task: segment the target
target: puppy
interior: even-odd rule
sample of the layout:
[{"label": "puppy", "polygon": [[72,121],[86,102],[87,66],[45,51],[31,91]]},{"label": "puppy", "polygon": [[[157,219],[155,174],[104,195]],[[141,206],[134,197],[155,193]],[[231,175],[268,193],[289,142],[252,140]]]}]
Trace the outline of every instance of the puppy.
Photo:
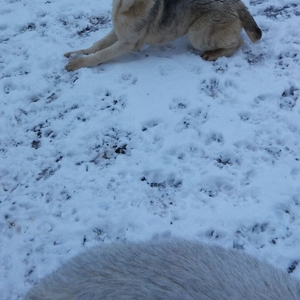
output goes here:
[{"label": "puppy", "polygon": [[201,243],[175,239],[158,242],[154,242],[101,245],[91,249],[75,257],[39,283],[25,296],[25,300],[154,300],[158,299],[165,300],[300,300],[300,284],[286,273],[241,252]]},{"label": "puppy", "polygon": [[108,35],[89,48],[77,51],[65,53],[65,57],[69,57],[75,54],[93,55],[74,59],[66,65],[66,71],[72,71],[84,67],[93,67],[123,55],[131,51],[138,50],[144,45],[155,45],[169,42],[186,34],[187,34],[192,46],[199,50],[203,51],[202,58],[209,61],[213,61],[222,56],[230,56],[243,44],[240,34],[243,27],[252,42],[256,42],[262,37],[262,32],[245,6],[240,0],[113,0],[113,8],[112,15],[113,29]]}]

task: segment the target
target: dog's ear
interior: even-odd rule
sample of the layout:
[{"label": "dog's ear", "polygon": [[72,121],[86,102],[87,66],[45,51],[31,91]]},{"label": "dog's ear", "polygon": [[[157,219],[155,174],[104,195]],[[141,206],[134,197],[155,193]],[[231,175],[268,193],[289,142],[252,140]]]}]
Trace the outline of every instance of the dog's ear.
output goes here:
[{"label": "dog's ear", "polygon": [[120,11],[125,12],[129,10],[134,4],[139,2],[139,0],[120,0],[121,2],[121,6]]}]

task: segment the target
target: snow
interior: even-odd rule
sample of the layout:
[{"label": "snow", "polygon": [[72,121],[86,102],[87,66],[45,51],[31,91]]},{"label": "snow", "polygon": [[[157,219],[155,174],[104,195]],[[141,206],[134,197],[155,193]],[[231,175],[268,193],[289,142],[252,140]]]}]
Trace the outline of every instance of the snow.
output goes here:
[{"label": "snow", "polygon": [[20,299],[33,284],[75,255],[99,243],[149,240],[153,238],[182,237],[239,249],[265,260],[300,279],[300,129],[300,31],[300,3],[288,0],[251,0],[245,2],[263,31],[263,39],[254,46],[244,32],[245,44],[232,58],[222,58],[213,63],[202,60],[185,38],[157,47],[144,47],[142,51],[133,53],[98,67],[67,73],[63,68],[68,61],[62,53],[88,47],[111,30],[111,0],[93,0],[74,5],[74,0],[0,0],[0,86],[1,90],[0,113],[0,299]]}]

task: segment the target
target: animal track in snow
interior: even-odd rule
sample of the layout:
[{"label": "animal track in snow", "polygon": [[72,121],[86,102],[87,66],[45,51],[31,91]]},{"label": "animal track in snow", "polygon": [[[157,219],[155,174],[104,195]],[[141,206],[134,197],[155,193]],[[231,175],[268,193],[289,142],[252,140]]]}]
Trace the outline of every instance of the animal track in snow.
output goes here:
[{"label": "animal track in snow", "polygon": [[[89,150],[89,156],[91,156],[89,163],[106,167],[113,164],[115,158],[120,155],[121,156],[123,155],[130,156],[130,148],[128,145],[131,140],[131,133],[126,131],[115,128],[108,128],[105,132],[93,146]],[[87,162],[82,161],[75,164],[80,165]]]},{"label": "animal track in snow", "polygon": [[295,64],[299,64],[299,62],[300,58],[298,53],[294,50],[292,51],[284,52],[279,55],[278,57],[278,61],[276,61],[276,67],[281,69],[289,71],[288,70],[289,67],[294,65]]},{"label": "animal track in snow", "polygon": [[125,96],[116,96],[114,95],[109,91],[108,90],[101,95],[103,96],[100,96],[99,105],[100,110],[107,110],[113,113],[117,112],[121,112],[126,106],[127,104],[127,100]]},{"label": "animal track in snow", "polygon": [[300,16],[299,4],[293,3],[292,4],[288,4],[281,7],[277,7],[273,5],[270,6],[265,9],[264,8],[263,15],[271,19],[277,19],[282,20],[285,18],[289,18],[292,16]]},{"label": "animal track in snow", "polygon": [[[91,32],[92,33],[97,31],[101,28],[107,28],[110,24],[110,19],[107,15],[104,15],[100,16],[96,16],[98,17],[93,16],[88,18],[89,24],[77,31],[77,34],[82,37],[89,36]],[[64,25],[67,25],[67,23],[65,20]]]},{"label": "animal track in snow", "polygon": [[158,119],[153,119],[149,120],[143,124],[142,129],[142,131],[146,131],[157,126],[163,122],[162,120]]},{"label": "animal track in snow", "polygon": [[222,145],[223,143],[224,145],[224,139],[222,133],[216,132],[211,132],[211,133],[207,135],[205,140],[207,145],[209,145],[213,143],[218,143]]},{"label": "animal track in snow", "polygon": [[168,76],[166,75],[172,74],[173,70],[174,70],[174,66],[172,65],[164,65],[159,67],[160,75],[164,76]]},{"label": "animal track in snow", "polygon": [[235,189],[235,188],[232,182],[227,178],[223,178],[219,176],[212,176],[208,178],[207,178],[200,183],[199,186],[199,190],[202,195],[206,195],[209,198],[221,197],[218,199],[221,199],[225,197],[229,197],[234,193]]},{"label": "animal track in snow", "polygon": [[291,87],[283,92],[279,100],[278,104],[281,109],[285,109],[292,110],[295,106],[299,98],[300,93],[299,88],[295,87],[296,86],[291,86]]},{"label": "animal track in snow", "polygon": [[187,111],[185,111],[185,115],[183,117],[178,123],[175,129],[176,132],[180,132],[184,130],[193,129],[200,133],[201,124],[203,124],[207,122],[209,117],[208,111],[206,108],[198,107],[199,108],[190,109]]},{"label": "animal track in snow", "polygon": [[259,49],[255,49],[249,50],[248,49],[243,51],[247,61],[251,65],[259,64],[260,63],[266,59],[267,55],[266,53],[259,53]]},{"label": "animal track in snow", "polygon": [[124,73],[121,75],[120,82],[128,83],[126,84],[134,85],[138,82],[138,78],[134,76],[130,73]]},{"label": "animal track in snow", "polygon": [[213,98],[216,98],[219,94],[221,91],[219,87],[219,80],[215,78],[211,78],[210,80],[206,80],[206,79],[201,82],[200,86],[200,90],[203,91],[209,96]]},{"label": "animal track in snow", "polygon": [[172,173],[168,174],[164,174],[164,173],[158,170],[156,171],[145,171],[145,176],[141,177],[141,181],[145,181],[150,187],[155,188],[159,188],[163,189],[169,187],[175,188],[179,188],[182,184],[182,180]]},{"label": "animal track in snow", "polygon": [[169,106],[170,110],[177,112],[185,112],[189,105],[189,101],[187,99],[183,98],[173,98]]}]

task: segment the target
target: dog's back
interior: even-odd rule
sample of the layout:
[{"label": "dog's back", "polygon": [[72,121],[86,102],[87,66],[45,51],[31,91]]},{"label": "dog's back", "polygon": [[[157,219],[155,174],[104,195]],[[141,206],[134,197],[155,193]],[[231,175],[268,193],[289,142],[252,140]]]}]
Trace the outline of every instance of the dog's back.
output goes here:
[{"label": "dog's back", "polygon": [[248,299],[255,300],[300,300],[300,284],[283,272],[275,269],[269,265],[245,254],[233,250],[229,250],[216,246],[205,245],[200,243],[178,240],[171,240],[162,242],[155,242],[102,245],[94,248],[74,258],[43,280],[25,296],[25,300],[48,300],[77,299],[83,300],[116,299],[121,300],[130,299],[165,299],[180,300],[184,299],[219,300],[229,299],[234,300]]},{"label": "dog's back", "polygon": [[[240,19],[242,26],[253,43],[261,39],[262,33],[255,21],[242,1],[236,0],[225,0],[221,1],[209,0],[162,0],[158,1],[152,0],[114,0],[114,6],[113,18],[117,26],[119,17],[125,16],[127,25],[129,19],[133,21],[135,30],[142,30],[147,27],[147,36],[154,32],[164,36],[167,34],[171,35],[169,39],[171,40],[187,33],[190,26],[198,19],[203,19],[203,25],[206,26],[210,23],[213,23],[217,20],[224,23],[228,20]],[[153,42],[149,44],[158,44],[159,40]],[[123,27],[123,22],[119,22],[121,23]]]}]

